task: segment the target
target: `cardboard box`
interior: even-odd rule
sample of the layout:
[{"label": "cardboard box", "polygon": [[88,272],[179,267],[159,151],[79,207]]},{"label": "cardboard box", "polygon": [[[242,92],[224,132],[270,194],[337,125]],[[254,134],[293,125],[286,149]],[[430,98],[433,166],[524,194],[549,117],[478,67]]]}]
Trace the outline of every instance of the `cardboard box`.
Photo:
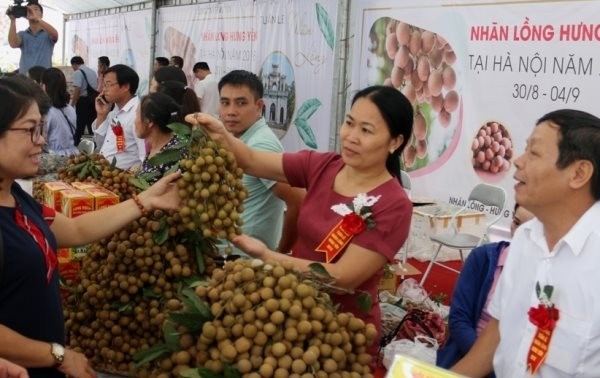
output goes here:
[{"label": "cardboard box", "polygon": [[60,192],[61,206],[61,212],[69,217],[73,218],[88,212],[93,211],[94,207],[94,199],[92,195],[84,191],[79,190],[75,189],[67,189]]},{"label": "cardboard box", "polygon": [[113,205],[119,203],[119,196],[113,192],[101,187],[94,187],[83,190],[93,196],[94,200],[94,210],[99,210]]},{"label": "cardboard box", "polygon": [[85,190],[91,188],[95,188],[99,187],[95,184],[88,182],[72,182],[71,185],[73,188],[81,190]]},{"label": "cardboard box", "polygon": [[61,201],[60,192],[69,189],[74,189],[70,185],[64,182],[57,181],[55,182],[48,182],[44,183],[43,190],[43,203],[59,212],[61,211]]}]

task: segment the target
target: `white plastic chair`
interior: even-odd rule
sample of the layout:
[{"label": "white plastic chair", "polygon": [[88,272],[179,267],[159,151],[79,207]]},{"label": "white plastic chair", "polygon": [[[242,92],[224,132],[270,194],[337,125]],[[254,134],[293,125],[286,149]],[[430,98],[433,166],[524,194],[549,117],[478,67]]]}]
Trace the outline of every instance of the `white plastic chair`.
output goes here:
[{"label": "white plastic chair", "polygon": [[[434,264],[455,272],[460,274],[460,271],[451,267],[436,261],[438,254],[443,246],[454,249],[458,249],[462,263],[464,262],[463,250],[470,250],[483,244],[489,242],[489,231],[492,225],[499,221],[502,216],[502,210],[505,204],[506,196],[504,189],[489,184],[481,183],[474,187],[469,196],[467,203],[452,215],[450,222],[451,228],[450,232],[444,232],[430,236],[430,240],[439,244],[419,284],[423,286]],[[468,208],[472,201],[478,202],[486,206],[499,208],[498,214],[486,224],[483,235],[479,236],[467,233],[462,233],[458,232],[457,224],[457,217]]]}]

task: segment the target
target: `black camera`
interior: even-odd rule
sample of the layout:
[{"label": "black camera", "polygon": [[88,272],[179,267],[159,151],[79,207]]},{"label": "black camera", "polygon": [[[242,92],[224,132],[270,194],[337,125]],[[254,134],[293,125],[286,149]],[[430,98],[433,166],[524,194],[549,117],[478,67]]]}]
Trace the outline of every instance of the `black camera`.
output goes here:
[{"label": "black camera", "polygon": [[[7,15],[11,15],[15,17],[16,18],[26,17],[28,9],[27,6],[22,5],[23,1],[24,0],[14,0],[14,5],[9,8],[8,9],[6,13]],[[37,1],[29,1],[28,5],[29,4],[37,4]]]}]

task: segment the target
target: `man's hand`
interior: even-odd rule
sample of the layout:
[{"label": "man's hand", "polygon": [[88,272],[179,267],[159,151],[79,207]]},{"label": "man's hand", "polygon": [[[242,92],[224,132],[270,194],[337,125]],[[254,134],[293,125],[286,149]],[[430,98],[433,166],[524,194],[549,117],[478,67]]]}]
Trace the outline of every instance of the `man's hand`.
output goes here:
[{"label": "man's hand", "polygon": [[4,359],[0,358],[0,378],[28,378],[29,376],[25,368]]},{"label": "man's hand", "polygon": [[11,22],[15,21],[16,19],[14,15],[12,14],[12,10],[13,6],[9,6],[6,11],[6,15],[10,18]]},{"label": "man's hand", "polygon": [[91,366],[88,360],[84,354],[76,352],[70,349],[65,349],[65,356],[62,365],[57,369],[68,376],[80,378],[96,378],[97,376],[95,372]]}]

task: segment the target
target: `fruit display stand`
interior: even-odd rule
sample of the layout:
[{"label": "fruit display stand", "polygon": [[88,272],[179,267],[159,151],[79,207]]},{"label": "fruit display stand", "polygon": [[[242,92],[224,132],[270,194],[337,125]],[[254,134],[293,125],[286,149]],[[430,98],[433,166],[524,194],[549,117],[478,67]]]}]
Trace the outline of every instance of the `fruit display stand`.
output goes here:
[{"label": "fruit display stand", "polygon": [[[219,261],[214,238],[231,238],[239,233],[241,204],[247,193],[241,182],[242,173],[231,154],[193,130],[186,147],[190,153],[170,153],[154,160],[160,165],[170,158],[183,173],[176,183],[185,205],[177,212],[154,211],[134,221],[116,233],[93,244],[83,259],[77,284],[70,288],[64,304],[68,346],[86,354],[95,368],[107,377],[179,377],[184,372],[190,376],[214,377],[233,376],[237,377],[282,376],[312,372],[317,376],[327,376],[330,372],[345,371],[352,377],[369,377],[371,356],[366,351],[375,334],[375,328],[350,314],[338,313],[325,289],[325,270],[304,275],[278,264],[251,260]],[[58,179],[67,183],[90,182],[115,192],[123,202],[147,186],[147,177],[120,170],[100,156],[93,154],[73,157],[58,174]]]}]

